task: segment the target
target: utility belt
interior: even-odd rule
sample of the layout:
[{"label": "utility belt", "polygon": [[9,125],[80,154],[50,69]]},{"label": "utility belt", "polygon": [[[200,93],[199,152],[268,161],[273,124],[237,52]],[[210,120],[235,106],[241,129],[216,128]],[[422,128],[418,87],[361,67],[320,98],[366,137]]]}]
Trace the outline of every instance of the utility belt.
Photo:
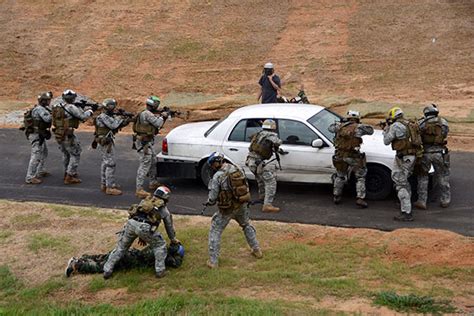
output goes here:
[{"label": "utility belt", "polygon": [[150,226],[154,226],[156,225],[152,223],[147,219],[140,217],[134,216],[136,217],[132,217],[132,220],[143,223],[149,224]]}]

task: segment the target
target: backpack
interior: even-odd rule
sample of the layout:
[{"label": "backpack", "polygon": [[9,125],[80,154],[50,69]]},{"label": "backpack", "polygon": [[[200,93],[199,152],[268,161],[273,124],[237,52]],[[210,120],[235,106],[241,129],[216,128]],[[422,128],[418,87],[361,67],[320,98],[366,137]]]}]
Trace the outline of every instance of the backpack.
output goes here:
[{"label": "backpack", "polygon": [[19,129],[25,132],[25,134],[30,134],[34,132],[34,122],[32,114],[32,110],[34,109],[29,109],[24,113],[23,118],[23,123],[21,127]]},{"label": "backpack", "polygon": [[228,174],[229,187],[231,188],[233,197],[240,203],[243,203],[251,201],[251,197],[248,182],[245,176],[241,170],[238,167],[237,170]]},{"label": "backpack", "polygon": [[130,218],[134,217],[140,213],[148,214],[152,213],[153,209],[156,208],[162,207],[164,205],[164,201],[161,199],[157,197],[151,196],[144,198],[139,204],[132,204],[129,209],[128,211]]}]

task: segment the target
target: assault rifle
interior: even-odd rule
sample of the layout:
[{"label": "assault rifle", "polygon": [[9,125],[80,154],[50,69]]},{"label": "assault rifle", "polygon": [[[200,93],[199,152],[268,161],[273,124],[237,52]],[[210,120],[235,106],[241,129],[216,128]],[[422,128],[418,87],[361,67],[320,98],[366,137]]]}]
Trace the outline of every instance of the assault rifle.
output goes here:
[{"label": "assault rifle", "polygon": [[170,119],[175,116],[177,116],[178,117],[182,115],[182,112],[178,110],[172,110],[168,107],[166,106],[161,109],[159,109],[158,108],[157,113],[162,114],[162,113],[166,113]]},{"label": "assault rifle", "polygon": [[381,129],[385,129],[388,124],[389,126],[392,122],[388,119],[384,120],[386,121],[381,121],[376,125],[379,126]]},{"label": "assault rifle", "polygon": [[96,111],[101,107],[101,105],[95,102],[88,102],[88,100],[82,99],[80,101],[76,102],[74,102],[74,105],[79,107],[83,109],[86,107],[90,107],[94,113]]},{"label": "assault rifle", "polygon": [[114,113],[114,115],[116,115],[128,118],[132,118],[136,115],[134,113],[128,112],[121,108],[119,109],[117,109]]},{"label": "assault rifle", "polygon": [[289,153],[279,148],[277,150],[275,147],[273,151],[275,155],[275,158],[272,159],[265,163],[265,165],[267,165],[272,162],[276,160],[278,164],[278,169],[281,170],[282,170],[281,163],[281,159],[280,154],[285,155]]}]

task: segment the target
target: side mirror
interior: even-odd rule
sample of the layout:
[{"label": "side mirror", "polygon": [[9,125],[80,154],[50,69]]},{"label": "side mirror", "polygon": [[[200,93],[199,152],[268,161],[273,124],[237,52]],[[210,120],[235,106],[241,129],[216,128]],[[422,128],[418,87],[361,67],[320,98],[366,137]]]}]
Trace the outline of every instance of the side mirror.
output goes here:
[{"label": "side mirror", "polygon": [[314,141],[313,139],[311,146],[314,148],[319,148],[323,147],[324,144],[322,140],[320,139],[315,139]]}]

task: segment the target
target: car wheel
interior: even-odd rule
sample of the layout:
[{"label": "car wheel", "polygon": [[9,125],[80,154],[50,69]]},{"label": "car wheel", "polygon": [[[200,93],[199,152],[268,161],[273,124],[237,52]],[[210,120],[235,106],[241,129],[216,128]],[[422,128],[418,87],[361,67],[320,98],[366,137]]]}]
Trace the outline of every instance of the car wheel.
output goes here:
[{"label": "car wheel", "polygon": [[391,177],[391,173],[389,169],[383,166],[379,165],[368,165],[368,172],[366,178],[366,195],[367,199],[374,200],[380,200],[384,199],[388,197],[392,191],[393,187],[393,183]]},{"label": "car wheel", "polygon": [[205,187],[207,188],[212,176],[212,172],[213,173],[211,169],[205,161],[200,165],[200,178]]}]

